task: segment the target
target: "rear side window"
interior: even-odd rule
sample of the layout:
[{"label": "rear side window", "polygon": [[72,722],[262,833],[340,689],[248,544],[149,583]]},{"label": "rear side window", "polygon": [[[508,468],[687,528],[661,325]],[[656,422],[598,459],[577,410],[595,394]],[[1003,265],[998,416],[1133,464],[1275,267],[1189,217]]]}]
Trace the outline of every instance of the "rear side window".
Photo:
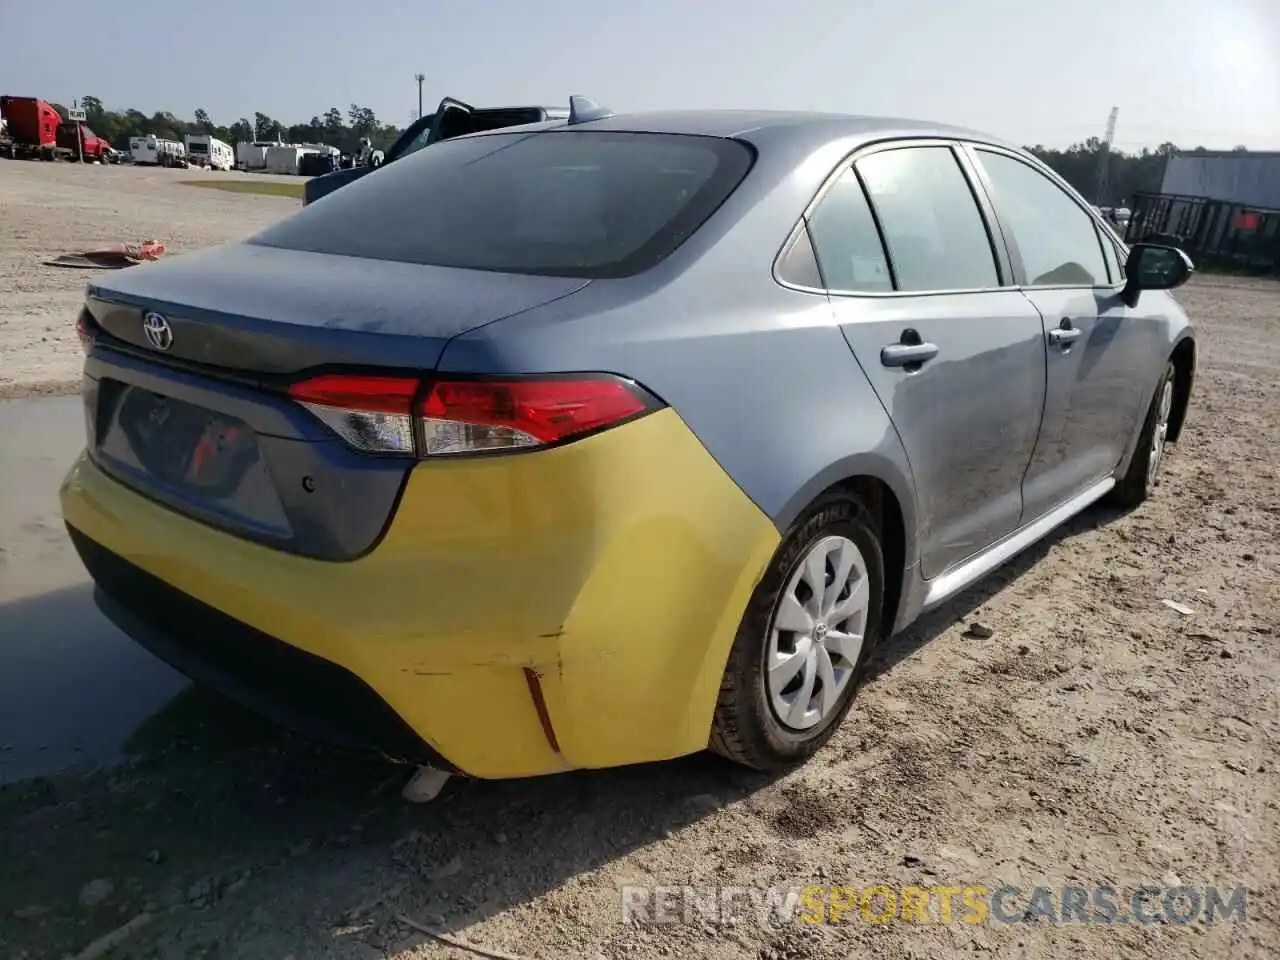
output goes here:
[{"label": "rear side window", "polygon": [[818,290],[823,288],[823,281],[818,268],[809,230],[802,228],[790,248],[778,263],[778,277],[785,282],[809,289]]},{"label": "rear side window", "polygon": [[502,272],[592,278],[621,277],[643,272],[670,254],[717,209],[748,173],[755,155],[743,143],[714,137],[616,132],[556,131],[489,135],[439,142],[332,194],[251,239],[260,245],[375,259]]},{"label": "rear side window", "polygon": [[987,230],[968,181],[951,149],[946,146],[898,148],[875,153],[858,160],[855,166],[865,184],[884,234],[900,291],[918,292],[996,288],[1000,285],[995,258]]},{"label": "rear side window", "polygon": [[893,289],[892,278],[878,232],[863,190],[850,168],[835,182],[809,218],[809,229],[826,288],[834,292],[847,291],[887,292]]}]

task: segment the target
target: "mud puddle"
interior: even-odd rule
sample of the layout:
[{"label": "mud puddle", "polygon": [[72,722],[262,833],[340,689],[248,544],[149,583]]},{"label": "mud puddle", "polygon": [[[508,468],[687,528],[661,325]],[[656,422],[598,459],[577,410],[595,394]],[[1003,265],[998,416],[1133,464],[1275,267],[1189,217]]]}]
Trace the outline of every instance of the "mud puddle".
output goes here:
[{"label": "mud puddle", "polygon": [[0,784],[114,762],[138,750],[135,734],[189,683],[124,636],[99,613],[93,602],[91,584],[64,530],[57,501],[57,486],[81,448],[84,432],[82,408],[79,397],[0,401],[0,623]]}]

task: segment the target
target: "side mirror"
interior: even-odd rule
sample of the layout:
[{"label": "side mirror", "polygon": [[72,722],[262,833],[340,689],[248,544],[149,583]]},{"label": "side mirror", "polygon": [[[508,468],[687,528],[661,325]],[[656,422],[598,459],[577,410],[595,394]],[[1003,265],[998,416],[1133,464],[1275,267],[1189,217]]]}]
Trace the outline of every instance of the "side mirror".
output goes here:
[{"label": "side mirror", "polygon": [[1185,284],[1194,273],[1194,265],[1186,253],[1176,247],[1140,242],[1131,246],[1129,256],[1125,264],[1126,284],[1121,294],[1123,301],[1130,307],[1136,307],[1142,290],[1173,290]]}]

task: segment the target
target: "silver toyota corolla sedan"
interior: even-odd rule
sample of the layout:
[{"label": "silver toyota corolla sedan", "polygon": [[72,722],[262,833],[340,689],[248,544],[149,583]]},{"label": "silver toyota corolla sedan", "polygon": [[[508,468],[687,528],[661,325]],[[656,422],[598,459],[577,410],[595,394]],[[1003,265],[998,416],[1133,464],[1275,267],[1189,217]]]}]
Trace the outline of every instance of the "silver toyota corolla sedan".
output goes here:
[{"label": "silver toyota corolla sedan", "polygon": [[845,716],[872,648],[1104,496],[1134,507],[1150,494],[1186,416],[1197,354],[1192,328],[1170,293],[1193,269],[1178,249],[1124,244],[1080,195],[1024,150],[972,131],[912,121],[794,113],[692,112],[618,116],[579,100],[567,119],[446,139],[322,199],[246,241],[121,272],[91,288],[83,313],[87,449],[62,487],[63,513],[108,614],[141,642],[191,675],[281,718],[409,761],[491,778],[650,761],[710,748],[756,768],[782,768],[812,755]]}]

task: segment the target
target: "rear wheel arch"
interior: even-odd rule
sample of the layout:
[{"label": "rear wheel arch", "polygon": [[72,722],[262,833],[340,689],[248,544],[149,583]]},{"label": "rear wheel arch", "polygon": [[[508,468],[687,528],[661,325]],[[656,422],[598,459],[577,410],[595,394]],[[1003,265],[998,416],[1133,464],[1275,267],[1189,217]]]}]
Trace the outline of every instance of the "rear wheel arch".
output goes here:
[{"label": "rear wheel arch", "polygon": [[1177,442],[1186,419],[1195,372],[1197,348],[1193,337],[1187,336],[1176,345],[1170,357],[1175,369],[1173,408],[1171,412],[1168,434],[1168,442]]},{"label": "rear wheel arch", "polygon": [[914,562],[914,551],[908,538],[912,515],[909,501],[904,507],[903,498],[893,485],[881,476],[873,473],[852,473],[829,482],[795,507],[787,522],[778,524],[784,532],[813,505],[836,492],[844,492],[855,496],[868,510],[878,527],[885,568],[884,598],[880,636],[886,638],[891,635],[904,592],[907,565]]},{"label": "rear wheel arch", "polygon": [[837,482],[815,499],[788,529],[755,588],[738,628],[722,675],[707,745],[711,750],[731,760],[762,771],[780,771],[804,763],[834,735],[850,709],[883,620],[884,563],[879,520],[861,494]]},{"label": "rear wheel arch", "polygon": [[892,633],[901,602],[905,580],[907,548],[906,531],[902,506],[892,488],[880,478],[868,475],[857,475],[840,480],[832,489],[846,489],[863,503],[878,523],[884,566],[884,593],[882,609],[880,638],[887,639]]}]

